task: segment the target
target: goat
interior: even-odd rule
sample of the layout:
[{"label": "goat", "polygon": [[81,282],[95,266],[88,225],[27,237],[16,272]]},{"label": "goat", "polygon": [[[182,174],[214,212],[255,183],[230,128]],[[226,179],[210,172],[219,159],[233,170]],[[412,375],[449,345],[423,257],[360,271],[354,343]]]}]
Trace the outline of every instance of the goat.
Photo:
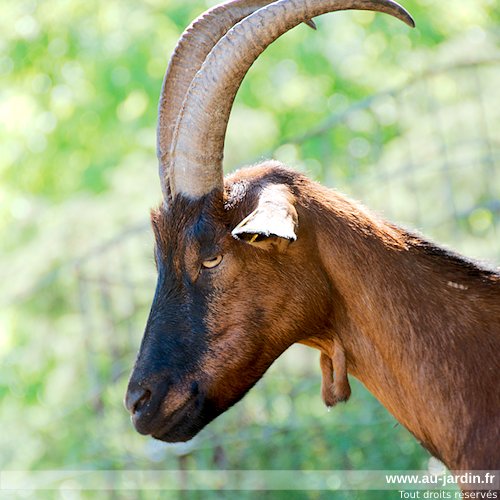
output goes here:
[{"label": "goat", "polygon": [[427,450],[454,470],[500,469],[500,356],[500,273],[467,260],[374,215],[355,202],[272,160],[246,168],[223,178],[222,162],[225,133],[233,101],[247,70],[269,44],[302,21],[314,27],[313,18],[330,11],[353,9],[383,11],[414,27],[410,14],[391,0],[236,0],[220,5],[201,16],[184,32],[173,54],[164,81],[159,105],[158,148],[163,204],[151,213],[158,281],[145,331],[124,401],[138,432],[169,442],[186,441],[243,397],[281,353],[297,342],[320,350],[323,401],[330,407],[350,397],[348,373],[360,380]]}]

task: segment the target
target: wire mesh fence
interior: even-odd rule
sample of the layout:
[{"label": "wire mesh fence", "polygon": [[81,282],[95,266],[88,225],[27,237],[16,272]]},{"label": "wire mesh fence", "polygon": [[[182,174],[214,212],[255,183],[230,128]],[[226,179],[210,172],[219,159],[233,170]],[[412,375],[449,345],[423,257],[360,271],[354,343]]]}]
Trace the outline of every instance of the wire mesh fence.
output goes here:
[{"label": "wire mesh fence", "polygon": [[[211,468],[320,468],[321,456],[334,468],[375,467],[420,467],[427,457],[414,440],[359,384],[355,384],[353,399],[345,406],[327,415],[319,396],[320,377],[316,354],[294,347],[279,360],[255,389],[242,401],[188,444],[166,445],[135,435],[122,404],[126,381],[140,342],[155,284],[151,234],[147,223],[131,226],[82,257],[73,261],[22,298],[39,310],[40,318],[47,307],[59,311],[57,319],[46,326],[49,338],[57,339],[53,344],[35,343],[40,363],[57,364],[46,380],[40,381],[32,397],[40,403],[35,415],[28,416],[27,430],[37,438],[32,466],[112,468],[120,467]],[[391,220],[416,229],[471,256],[500,264],[500,59],[474,62],[425,73],[398,89],[378,94],[349,107],[338,101],[339,112],[307,134],[284,141],[265,156],[272,156],[358,199]],[[4,439],[4,464],[19,463],[24,449]],[[68,403],[62,408],[50,408],[52,391],[66,390]],[[79,442],[74,456],[60,456],[72,441]],[[7,381],[15,398],[24,377],[19,381]],[[70,388],[61,388],[61,377],[71,381]]]}]

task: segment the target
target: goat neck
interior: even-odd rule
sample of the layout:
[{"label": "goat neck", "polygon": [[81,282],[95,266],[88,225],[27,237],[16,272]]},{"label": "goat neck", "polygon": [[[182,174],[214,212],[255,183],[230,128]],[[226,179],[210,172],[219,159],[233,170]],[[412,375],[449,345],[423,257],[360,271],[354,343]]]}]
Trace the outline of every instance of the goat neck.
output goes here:
[{"label": "goat neck", "polygon": [[500,279],[497,273],[483,269],[416,236],[381,220],[336,192],[314,185],[302,199],[304,209],[298,212],[302,222],[317,228],[318,254],[329,277],[334,296],[330,330],[319,338],[307,338],[301,342],[319,348],[325,357],[331,357],[340,344],[345,354],[349,373],[358,378],[401,423],[433,454],[453,469],[493,469],[500,432],[500,416],[494,412],[500,406],[499,359],[493,354],[500,352],[498,325],[500,314]]}]

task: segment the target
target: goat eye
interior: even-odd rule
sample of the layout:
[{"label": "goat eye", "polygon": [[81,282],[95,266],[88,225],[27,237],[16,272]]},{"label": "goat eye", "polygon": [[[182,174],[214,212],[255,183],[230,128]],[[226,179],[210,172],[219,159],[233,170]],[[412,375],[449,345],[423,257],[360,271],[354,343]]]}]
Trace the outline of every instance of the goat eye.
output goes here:
[{"label": "goat eye", "polygon": [[219,255],[211,259],[203,261],[202,265],[205,268],[211,269],[214,268],[220,264],[222,260],[222,255]]}]

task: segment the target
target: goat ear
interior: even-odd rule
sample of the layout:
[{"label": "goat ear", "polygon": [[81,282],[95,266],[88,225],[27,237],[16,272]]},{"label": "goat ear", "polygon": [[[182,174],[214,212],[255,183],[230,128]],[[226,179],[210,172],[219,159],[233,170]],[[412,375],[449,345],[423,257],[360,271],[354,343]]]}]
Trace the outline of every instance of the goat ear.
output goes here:
[{"label": "goat ear", "polygon": [[243,240],[252,245],[267,249],[275,248],[281,251],[285,251],[289,244],[297,239],[296,232],[298,221],[298,215],[293,203],[294,197],[287,187],[283,185],[273,184],[263,188],[259,195],[257,208],[240,222],[232,231],[233,237]]}]

